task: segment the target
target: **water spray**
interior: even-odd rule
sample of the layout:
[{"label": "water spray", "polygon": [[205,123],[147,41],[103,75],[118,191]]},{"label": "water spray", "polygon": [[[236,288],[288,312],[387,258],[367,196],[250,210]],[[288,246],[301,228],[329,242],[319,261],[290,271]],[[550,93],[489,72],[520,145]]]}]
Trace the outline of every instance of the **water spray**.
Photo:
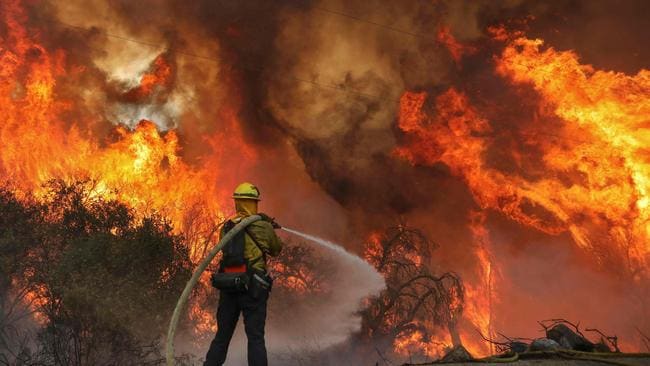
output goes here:
[{"label": "water spray", "polygon": [[[216,255],[225,245],[229,241],[238,233],[252,223],[264,219],[259,215],[252,215],[244,219],[232,228],[206,256],[199,265],[186,285],[178,301],[173,313],[168,330],[166,344],[166,362],[167,366],[174,366],[174,335],[183,309],[193,288],[206,268]],[[381,282],[383,285],[383,278],[375,268],[358,256],[348,252],[342,246],[318,237],[285,227],[281,227],[282,230],[318,244],[340,255],[358,268],[364,271],[368,278],[372,278],[374,282]]]},{"label": "water spray", "polygon": [[284,227],[280,228],[285,231],[303,238],[316,243],[333,251],[341,255],[349,261],[353,262],[365,271],[373,274],[380,278],[381,276],[375,268],[367,262],[358,256],[351,253],[346,250],[341,246],[337,244],[327,240],[311,235],[303,233],[299,231]]}]

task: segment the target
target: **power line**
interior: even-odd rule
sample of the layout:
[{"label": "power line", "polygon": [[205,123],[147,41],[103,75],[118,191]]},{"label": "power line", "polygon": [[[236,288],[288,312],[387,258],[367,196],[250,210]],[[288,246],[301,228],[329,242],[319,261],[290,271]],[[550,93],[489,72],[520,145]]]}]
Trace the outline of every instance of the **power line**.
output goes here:
[{"label": "power line", "polygon": [[[429,41],[436,41],[431,37],[426,35],[420,34],[363,18],[336,10],[327,9],[322,7],[315,6],[311,9],[364,23],[389,30],[398,33],[428,40]],[[296,81],[310,84],[317,87],[340,91],[364,97],[369,97],[375,99],[384,99],[380,96],[366,93],[356,89],[341,86],[334,84],[325,84],[307,79],[289,75],[284,75]],[[104,32],[103,34],[109,37],[139,44],[155,48],[166,48],[166,45],[151,43],[128,37]],[[167,48],[179,54],[204,60],[219,63],[221,62],[216,59],[176,49]],[[88,30],[88,28],[74,25],[56,20],[54,21],[66,27],[82,30]],[[261,72],[266,70],[263,68],[243,65],[243,68],[253,71]],[[435,47],[441,47],[437,43]]]},{"label": "power line", "polygon": [[408,35],[414,37],[435,41],[436,40],[427,35],[420,34],[398,28],[388,25],[369,20],[353,15],[341,12],[336,10],[332,10],[316,6],[311,8],[312,9],[327,13],[344,17],[357,21],[372,25],[392,31],[398,33]]},{"label": "power line", "polygon": [[[336,15],[348,19],[372,25],[398,33],[425,39],[434,42],[436,41],[430,37],[384,24],[364,19],[360,17],[335,10],[328,9],[320,7],[313,7],[313,9],[326,13]],[[182,55],[221,64],[220,60],[210,57],[196,54],[179,49],[169,48],[166,45],[147,42],[132,38],[107,32],[102,32],[105,36],[154,48],[160,48],[169,50]],[[296,81],[309,84],[321,88],[339,91],[359,96],[377,99],[383,99],[383,97],[361,91],[357,89],[342,86],[335,84],[325,84],[312,80],[295,76],[283,74],[284,77]],[[67,23],[57,20],[53,21],[65,27],[86,31],[88,28]],[[251,66],[246,64],[240,64],[241,68],[251,71],[262,72],[267,70],[262,67]],[[266,78],[277,79],[281,79],[267,74]],[[435,44],[437,48],[442,47],[438,44]]]},{"label": "power line", "polygon": [[[381,23],[369,20],[350,14],[335,10],[328,9],[320,7],[312,7],[312,9],[322,12],[338,16],[355,21],[365,23],[392,31],[398,33],[431,41],[436,41],[428,36],[405,30]],[[150,47],[166,49],[175,53],[220,64],[220,60],[210,57],[196,54],[178,49],[171,48],[167,48],[167,45],[147,42],[132,38],[106,32],[102,33],[108,37],[143,45]],[[324,88],[375,99],[386,99],[383,97],[363,92],[359,90],[334,84],[325,84],[304,78],[283,74],[284,78],[312,85],[319,88]],[[263,67],[257,67],[244,64],[240,64],[239,66],[250,71],[263,72],[267,70]],[[59,21],[56,22],[66,27],[87,31],[89,28],[74,25]],[[537,132],[536,134],[551,136],[561,138],[557,135],[543,132]],[[531,65],[522,64],[517,62],[513,63],[530,69]],[[265,77],[279,80],[283,78],[270,76],[267,72]],[[571,79],[577,80],[577,75],[572,74],[567,76]],[[574,141],[589,142],[589,140],[578,140]],[[440,48],[440,45],[435,46]]]},{"label": "power line", "polygon": [[[185,56],[192,57],[220,64],[223,62],[215,58],[196,54],[173,48],[167,48],[167,45],[147,42],[136,39],[110,33],[106,32],[102,32],[105,36],[154,48],[162,48]],[[341,86],[334,84],[325,84],[299,77],[283,74],[284,77],[292,80],[310,84],[317,87],[340,91],[364,97],[376,99],[382,99],[381,96],[366,93],[356,89]],[[86,31],[88,30],[88,28],[70,24],[60,21],[54,21],[57,23],[65,27]],[[240,64],[241,67],[250,71],[263,72],[267,70],[263,67],[257,67],[244,64]],[[266,75],[267,78],[276,79],[281,79],[270,75]]]}]

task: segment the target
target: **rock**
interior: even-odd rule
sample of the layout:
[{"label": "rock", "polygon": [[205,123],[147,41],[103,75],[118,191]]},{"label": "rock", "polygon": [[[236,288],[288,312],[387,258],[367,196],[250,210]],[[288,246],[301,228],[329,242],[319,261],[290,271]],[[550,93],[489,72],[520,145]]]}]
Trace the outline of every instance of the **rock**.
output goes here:
[{"label": "rock", "polygon": [[523,342],[518,341],[514,341],[509,344],[509,346],[511,351],[517,353],[523,353],[527,351],[529,346],[528,344]]},{"label": "rock", "polygon": [[554,351],[558,350],[562,348],[556,341],[548,338],[539,338],[534,340],[531,344],[529,348],[530,351]]},{"label": "rock", "polygon": [[461,345],[457,345],[452,348],[446,355],[442,357],[441,362],[466,362],[474,360],[469,352]]},{"label": "rock", "polygon": [[546,331],[547,338],[551,339],[555,341],[564,348],[587,352],[592,352],[594,349],[594,344],[582,336],[572,330],[564,324],[558,324]]}]

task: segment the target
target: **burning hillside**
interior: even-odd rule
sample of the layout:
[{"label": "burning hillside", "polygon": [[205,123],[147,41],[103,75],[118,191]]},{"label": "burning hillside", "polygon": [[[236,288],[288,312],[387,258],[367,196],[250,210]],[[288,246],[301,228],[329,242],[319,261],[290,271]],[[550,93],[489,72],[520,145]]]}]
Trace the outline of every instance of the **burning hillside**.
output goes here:
[{"label": "burning hillside", "polygon": [[[0,288],[7,309],[21,302],[30,312],[30,328],[51,329],[65,311],[87,311],[82,286],[58,297],[64,271],[79,268],[78,277],[90,273],[73,253],[93,253],[88,243],[129,256],[127,242],[149,237],[167,257],[162,258],[147,250],[133,252],[155,262],[152,295],[165,304],[150,320],[156,331],[169,320],[169,299],[178,298],[181,283],[215,243],[220,223],[233,213],[230,195],[238,181],[255,181],[263,193],[262,209],[277,217],[280,223],[338,241],[372,265],[385,278],[387,289],[359,304],[346,304],[335,314],[356,313],[338,320],[354,325],[335,327],[337,319],[311,316],[354,289],[334,287],[343,277],[339,260],[295,242],[272,266],[278,278],[277,299],[270,304],[269,337],[277,333],[276,354],[302,348],[292,339],[317,333],[319,325],[346,330],[321,336],[349,359],[432,359],[461,344],[474,355],[489,355],[499,334],[537,338],[536,320],[561,318],[577,319],[617,335],[623,351],[641,351],[649,334],[650,198],[650,68],[642,34],[647,29],[646,2],[568,1],[547,2],[373,1],[350,4],[338,0],[261,2],[93,1],[93,7],[84,2],[7,0],[0,3],[0,150],[3,263],[24,257],[26,265],[7,265]],[[188,351],[204,350],[216,326],[213,311],[215,299],[206,274],[194,294],[184,327]],[[114,280],[145,263],[136,261],[96,264]],[[101,320],[100,334],[110,334],[109,322],[128,321],[101,313],[83,319]],[[54,270],[40,276],[47,248],[50,232]],[[143,335],[127,326],[124,345]],[[20,234],[34,245],[17,255]],[[12,221],[35,229],[33,234],[12,228]],[[287,325],[290,316],[300,317],[300,327]],[[296,310],[291,315],[280,309],[289,304]]]}]

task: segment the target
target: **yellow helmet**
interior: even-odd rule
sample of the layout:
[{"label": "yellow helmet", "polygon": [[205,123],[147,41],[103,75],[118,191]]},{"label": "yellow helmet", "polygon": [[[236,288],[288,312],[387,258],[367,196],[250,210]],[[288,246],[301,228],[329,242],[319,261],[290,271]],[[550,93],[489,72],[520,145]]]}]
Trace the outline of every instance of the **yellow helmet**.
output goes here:
[{"label": "yellow helmet", "polygon": [[249,199],[253,200],[260,201],[260,193],[257,187],[250,183],[244,182],[237,186],[233,194],[232,198],[237,199]]}]

